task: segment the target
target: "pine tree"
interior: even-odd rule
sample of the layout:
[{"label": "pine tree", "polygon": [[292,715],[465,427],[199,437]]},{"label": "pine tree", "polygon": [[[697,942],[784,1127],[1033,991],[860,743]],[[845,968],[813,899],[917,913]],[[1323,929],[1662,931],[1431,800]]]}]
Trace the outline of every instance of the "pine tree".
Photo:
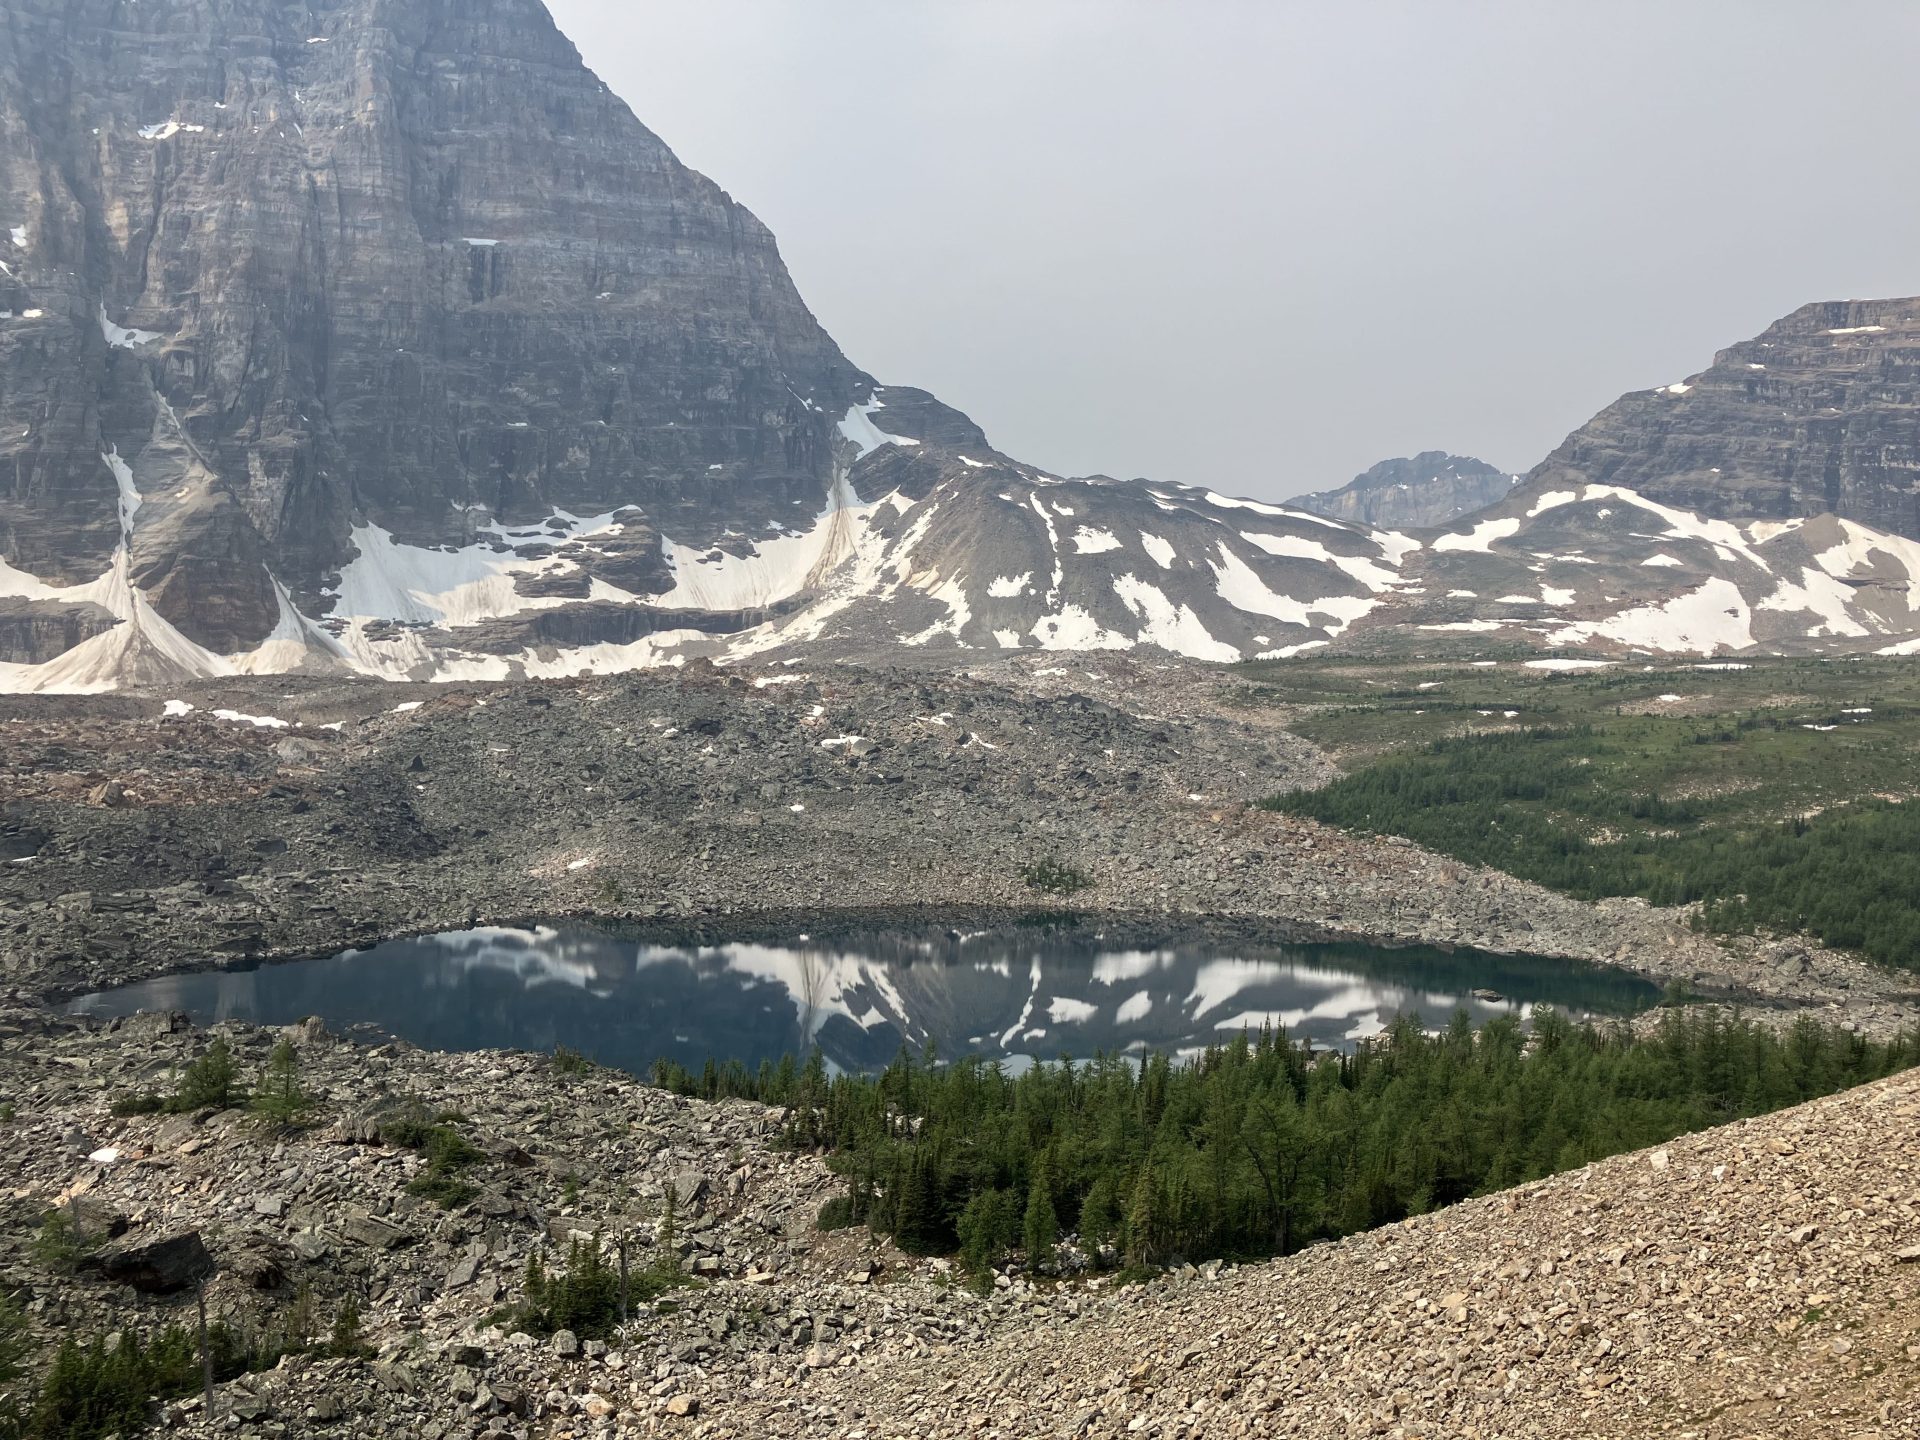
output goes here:
[{"label": "pine tree", "polygon": [[1112,1173],[1102,1171],[1089,1191],[1082,1205],[1079,1224],[1080,1241],[1090,1255],[1097,1257],[1100,1251],[1114,1239],[1121,1222]]},{"label": "pine tree", "polygon": [[270,1121],[281,1124],[291,1124],[315,1103],[302,1086],[299,1077],[299,1062],[297,1053],[289,1040],[281,1038],[271,1052],[261,1084],[251,1103],[254,1110]]},{"label": "pine tree", "polygon": [[1129,1266],[1146,1266],[1155,1264],[1160,1253],[1160,1223],[1157,1207],[1157,1180],[1150,1166],[1143,1166],[1135,1183],[1126,1218],[1126,1259]]},{"label": "pine tree", "polygon": [[1037,1271],[1049,1271],[1055,1267],[1058,1223],[1052,1199],[1047,1167],[1043,1159],[1035,1168],[1029,1187],[1022,1234],[1029,1267]]},{"label": "pine tree", "polygon": [[188,1066],[182,1077],[171,1108],[184,1111],[208,1107],[225,1108],[234,1102],[236,1073],[231,1051],[224,1037],[216,1037],[203,1054]]}]

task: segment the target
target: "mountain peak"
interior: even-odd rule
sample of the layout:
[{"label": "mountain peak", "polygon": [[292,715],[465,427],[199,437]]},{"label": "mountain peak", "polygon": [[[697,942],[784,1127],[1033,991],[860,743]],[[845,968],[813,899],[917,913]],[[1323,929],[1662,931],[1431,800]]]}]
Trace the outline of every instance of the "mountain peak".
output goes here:
[{"label": "mountain peak", "polygon": [[1341,488],[1302,495],[1289,502],[1302,509],[1360,525],[1382,528],[1434,528],[1497,502],[1518,479],[1480,460],[1436,450],[1379,462]]}]

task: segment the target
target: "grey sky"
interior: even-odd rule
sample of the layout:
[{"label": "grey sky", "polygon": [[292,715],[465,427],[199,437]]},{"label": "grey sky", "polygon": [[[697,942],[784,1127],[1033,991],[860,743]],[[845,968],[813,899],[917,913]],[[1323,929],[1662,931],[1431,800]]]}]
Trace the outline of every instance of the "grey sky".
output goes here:
[{"label": "grey sky", "polygon": [[1521,470],[1619,392],[1675,381],[1803,301],[1920,292],[1920,188],[1912,184],[1920,6],[1789,0],[1297,4],[1186,0],[548,0],[587,60],[653,130],[772,226],[804,297],[853,359],[885,381],[923,385],[974,417],[1002,450],[1062,473],[1140,474],[1274,497],[1341,482],[1382,457],[1441,447]]}]

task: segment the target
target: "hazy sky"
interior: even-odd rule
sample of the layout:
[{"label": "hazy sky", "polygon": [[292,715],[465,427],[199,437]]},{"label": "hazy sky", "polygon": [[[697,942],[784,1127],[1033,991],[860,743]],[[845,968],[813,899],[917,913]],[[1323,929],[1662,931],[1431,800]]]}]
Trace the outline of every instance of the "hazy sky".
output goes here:
[{"label": "hazy sky", "polygon": [[1002,450],[1058,472],[1144,475],[1275,497],[1342,482],[1380,458],[1438,447],[1523,470],[1619,392],[1671,382],[1707,364],[1713,352],[1807,300],[1920,293],[1920,187],[1913,184],[1920,7],[1905,0],[1416,3],[1124,0],[548,0],[563,28],[644,123],[772,226],[804,297],[852,359],[884,381],[922,385],[973,416]]}]

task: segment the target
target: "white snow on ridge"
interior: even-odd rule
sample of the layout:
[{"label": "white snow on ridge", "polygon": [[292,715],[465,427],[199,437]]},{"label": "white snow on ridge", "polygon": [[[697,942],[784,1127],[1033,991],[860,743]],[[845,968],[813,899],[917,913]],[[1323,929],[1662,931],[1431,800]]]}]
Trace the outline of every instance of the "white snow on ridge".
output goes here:
[{"label": "white snow on ridge", "polygon": [[516,576],[569,570],[573,563],[554,556],[533,559],[479,545],[448,551],[414,546],[398,541],[390,532],[370,521],[352,526],[351,538],[359,554],[341,571],[332,615],[354,621],[392,620],[403,623],[457,628],[526,611],[570,603],[563,597],[526,597],[515,590]]},{"label": "white snow on ridge", "polygon": [[1598,637],[1654,651],[1714,653],[1726,649],[1743,649],[1753,644],[1751,608],[1734,582],[1716,575],[1696,589],[1659,602],[1623,610],[1604,620],[1578,623],[1545,635],[1546,644],[1556,646],[1573,645]]},{"label": "white snow on ridge", "polygon": [[1242,658],[1237,648],[1216,639],[1207,629],[1201,618],[1188,606],[1171,602],[1157,587],[1139,580],[1130,573],[1118,577],[1112,582],[1115,595],[1141,620],[1137,643],[1151,644],[1196,658],[1231,662]]},{"label": "white snow on ridge", "polygon": [[1026,592],[1031,586],[1032,572],[1028,571],[1012,577],[997,577],[988,584],[987,593],[991,598],[1014,598]]},{"label": "white snow on ridge", "polygon": [[1838,522],[1844,538],[1842,542],[1815,555],[1814,562],[1828,575],[1838,578],[1853,578],[1860,572],[1878,569],[1877,555],[1884,558],[1905,571],[1908,578],[1906,602],[1909,609],[1920,610],[1920,543],[1898,536],[1882,533],[1843,518]]},{"label": "white snow on ridge", "polygon": [[1311,560],[1334,566],[1376,593],[1385,591],[1400,583],[1401,577],[1396,571],[1364,557],[1336,554],[1319,541],[1302,537],[1267,534],[1245,531],[1243,537],[1269,554]]},{"label": "white snow on ridge", "polygon": [[[1336,636],[1374,608],[1378,601],[1363,596],[1333,596],[1302,601],[1277,593],[1239,556],[1222,543],[1215,549],[1220,559],[1207,562],[1216,575],[1216,592],[1234,608],[1253,614],[1263,615],[1310,628],[1321,628]],[[1313,615],[1329,617],[1333,623],[1315,623]]]},{"label": "white snow on ridge", "polygon": [[1444,534],[1433,541],[1432,548],[1435,552],[1488,552],[1494,540],[1510,538],[1519,531],[1521,523],[1519,517],[1503,517],[1480,522],[1465,534]]},{"label": "white snow on ridge", "polygon": [[1163,569],[1170,569],[1176,553],[1175,546],[1157,534],[1143,533],[1139,536],[1143,551]]},{"label": "white snow on ridge", "polygon": [[1853,618],[1849,608],[1855,596],[1852,588],[1830,574],[1808,567],[1802,567],[1802,584],[1796,585],[1783,578],[1773,592],[1758,602],[1755,610],[1815,614],[1821,621],[1806,632],[1813,636],[1827,635],[1861,637],[1873,632]]},{"label": "white snow on ridge", "polygon": [[887,444],[919,446],[919,440],[882,431],[870,418],[873,412],[885,408],[877,392],[864,404],[851,406],[837,425],[840,434],[857,447],[856,461]]},{"label": "white snow on ridge", "polygon": [[1246,509],[1259,514],[1275,517],[1290,517],[1295,513],[1285,508],[1247,499],[1225,496],[1210,490],[1201,492],[1205,502],[1217,508]]},{"label": "white snow on ridge", "polygon": [[27,231],[24,225],[11,227],[9,234],[13,245],[18,248],[27,248]]},{"label": "white snow on ridge", "polygon": [[[1572,491],[1547,492],[1541,495],[1528,516],[1533,517],[1566,504],[1616,500],[1655,515],[1667,523],[1665,538],[1699,540],[1715,547],[1725,559],[1742,558],[1769,574],[1772,568],[1752,547],[1746,535],[1732,522],[1704,518],[1693,512],[1672,508],[1649,499],[1627,488],[1613,485],[1588,484],[1577,497]],[[1444,545],[1444,538],[1434,548],[1462,548]]]},{"label": "white snow on ridge", "polygon": [[1825,333],[1838,336],[1865,334],[1884,333],[1887,327],[1880,325],[1866,325],[1862,326],[1829,328]]}]

